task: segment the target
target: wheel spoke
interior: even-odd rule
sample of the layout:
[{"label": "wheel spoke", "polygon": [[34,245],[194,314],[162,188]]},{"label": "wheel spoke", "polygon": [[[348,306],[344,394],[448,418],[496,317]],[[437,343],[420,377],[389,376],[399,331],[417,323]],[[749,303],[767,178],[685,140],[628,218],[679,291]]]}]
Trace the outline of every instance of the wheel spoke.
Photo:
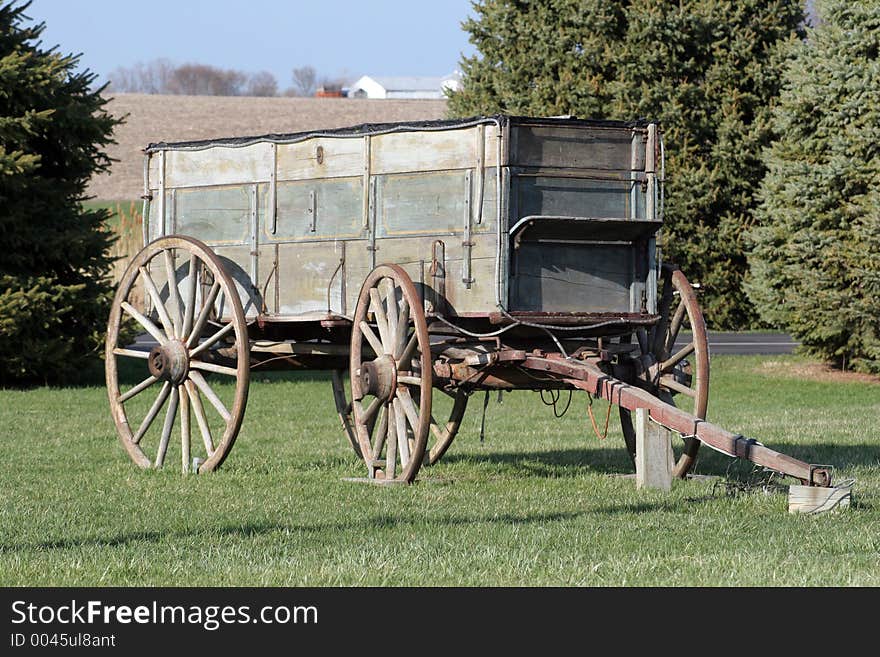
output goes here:
[{"label": "wheel spoke", "polygon": [[137,431],[132,438],[132,442],[137,445],[145,434],[158,414],[169,395],[172,387],[170,382],[166,381],[153,404],[142,421]]},{"label": "wheel spoke", "polygon": [[238,373],[237,369],[232,367],[224,366],[198,360],[191,360],[189,364],[190,368],[236,377]]},{"label": "wheel spoke", "polygon": [[384,348],[382,344],[366,321],[361,320],[359,324],[362,333],[369,343],[377,357],[381,356],[384,352]]},{"label": "wheel spoke", "polygon": [[363,411],[362,420],[364,424],[369,425],[372,420],[381,407],[383,403],[378,398],[374,398],[367,409]]},{"label": "wheel spoke", "polygon": [[155,467],[159,468],[163,465],[175,419],[179,400],[179,390],[175,385],[172,389],[168,409],[167,409],[161,437],[155,461]]},{"label": "wheel spoke", "polygon": [[138,311],[125,300],[119,305],[144,328],[160,345],[164,345],[169,341],[160,329],[150,320]]},{"label": "wheel spoke", "polygon": [[113,354],[119,356],[126,356],[134,358],[141,359],[145,360],[149,358],[149,351],[135,350],[126,349],[122,348],[113,348]]},{"label": "wheel spoke", "polygon": [[158,380],[156,376],[151,375],[125,393],[119,396],[118,401],[119,403],[123,403],[127,401],[149,387]]},{"label": "wheel spoke", "polygon": [[192,329],[194,315],[195,309],[196,293],[198,282],[199,261],[195,254],[191,254],[189,265],[189,276],[188,274],[189,286],[187,289],[187,297],[183,322],[183,325],[180,332],[181,337],[189,335]]},{"label": "wheel spoke", "polygon": [[388,349],[387,353],[392,354],[397,350],[398,311],[397,298],[397,288],[393,279],[385,279],[389,284],[390,289],[386,298],[388,327],[389,335]]},{"label": "wheel spoke", "polygon": [[190,358],[192,358],[211,347],[219,340],[229,333],[236,327],[231,322],[204,341],[198,344],[189,354]]},{"label": "wheel spoke", "polygon": [[430,422],[430,428],[432,433],[438,440],[442,440],[446,437],[448,430],[445,428],[441,429],[439,424],[433,415],[431,415]]},{"label": "wheel spoke", "polygon": [[692,341],[660,365],[660,372],[665,374],[673,369],[679,363],[692,353],[695,351],[695,342]]},{"label": "wheel spoke", "polygon": [[189,377],[196,385],[224,420],[228,423],[232,417],[223,403],[204,378],[199,372],[190,370]]},{"label": "wheel spoke", "polygon": [[171,252],[171,249],[164,249],[163,252],[168,280],[169,294],[169,300],[171,303],[173,317],[172,319],[174,335],[178,337],[183,337],[181,330],[181,316],[180,299],[175,266]]},{"label": "wheel spoke", "polygon": [[371,452],[372,458],[374,461],[379,459],[382,450],[385,444],[388,428],[388,416],[387,407],[384,406],[380,412],[380,417],[376,428],[375,437]]},{"label": "wheel spoke", "polygon": [[398,399],[400,399],[401,405],[408,420],[415,431],[419,424],[419,418],[420,412],[408,390],[404,389],[398,390]]},{"label": "wheel spoke", "polygon": [[192,331],[187,339],[186,346],[191,349],[199,340],[202,331],[221,288],[219,281],[215,281],[212,287],[196,320]]},{"label": "wheel spoke", "polygon": [[213,454],[215,449],[207,419],[199,394],[192,381],[185,381],[184,386],[189,397],[191,404],[203,441],[206,451],[207,456],[210,458]]},{"label": "wheel spoke", "polygon": [[190,407],[189,395],[184,393],[179,395],[180,405],[181,427],[181,450],[182,474],[188,474],[190,467],[191,445]]},{"label": "wheel spoke", "polygon": [[369,292],[375,317],[377,327],[381,339],[382,349],[375,355],[380,356],[386,353],[390,353],[389,349],[391,345],[389,340],[388,321],[377,288],[371,288]]},{"label": "wheel spoke", "polygon": [[418,345],[418,333],[414,332],[410,338],[405,348],[401,354],[399,359],[397,359],[397,367],[398,371],[404,370],[405,371],[410,369],[411,361]]},{"label": "wheel spoke", "polygon": [[686,305],[683,300],[681,300],[675,311],[672,319],[670,322],[668,335],[663,356],[666,357],[671,353],[680,331],[686,314]]},{"label": "wheel spoke", "polygon": [[402,307],[397,324],[395,350],[393,354],[394,358],[399,358],[407,344],[407,337],[409,318],[409,306],[404,298],[402,300]]},{"label": "wheel spoke", "polygon": [[158,289],[149,272],[145,266],[140,266],[139,271],[144,281],[146,289],[155,307],[164,329],[167,338],[174,338],[176,334],[176,326],[172,321],[162,300]]},{"label": "wheel spoke", "polygon": [[398,450],[402,468],[406,468],[409,462],[410,456],[408,433],[406,427],[406,420],[404,412],[400,409],[400,403],[398,399],[394,399],[392,403],[394,410],[394,414],[396,422],[396,427]]},{"label": "wheel spoke", "polygon": [[396,474],[397,446],[397,423],[395,411],[391,404],[386,407],[389,418],[387,425],[386,452],[386,464],[385,475],[386,479],[391,479],[395,478]]},{"label": "wheel spoke", "polygon": [[180,337],[182,338],[190,334],[192,330],[192,324],[196,309],[196,291],[199,285],[199,260],[194,252],[189,258],[189,273],[186,278],[189,282],[189,286],[186,289],[186,299],[183,310],[183,325],[180,329]]},{"label": "wheel spoke", "polygon": [[660,380],[661,385],[692,398],[696,398],[696,391],[693,389],[680,383],[672,376],[662,376]]},{"label": "wheel spoke", "polygon": [[414,386],[422,386],[422,378],[417,376],[402,375],[398,375],[397,379],[398,383]]}]

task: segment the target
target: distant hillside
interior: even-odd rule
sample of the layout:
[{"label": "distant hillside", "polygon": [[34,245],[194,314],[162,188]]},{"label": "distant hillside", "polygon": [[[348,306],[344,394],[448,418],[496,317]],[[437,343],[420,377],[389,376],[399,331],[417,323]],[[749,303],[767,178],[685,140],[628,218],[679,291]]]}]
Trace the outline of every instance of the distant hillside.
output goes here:
[{"label": "distant hillside", "polygon": [[117,116],[128,115],[125,123],[117,128],[115,138],[118,143],[107,148],[108,154],[115,160],[110,173],[94,177],[89,188],[89,194],[100,200],[132,200],[141,197],[143,185],[143,148],[152,142],[256,135],[342,127],[366,123],[442,119],[446,113],[446,100],[393,100],[187,96],[131,94],[118,94],[108,102],[108,111]]}]

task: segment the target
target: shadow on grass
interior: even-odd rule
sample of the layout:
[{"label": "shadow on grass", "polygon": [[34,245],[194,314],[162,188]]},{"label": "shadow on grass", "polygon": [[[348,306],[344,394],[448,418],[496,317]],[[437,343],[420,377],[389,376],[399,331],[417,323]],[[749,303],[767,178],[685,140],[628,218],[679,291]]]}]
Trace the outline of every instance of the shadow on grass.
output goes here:
[{"label": "shadow on grass", "polygon": [[449,453],[443,457],[441,463],[449,465],[459,463],[478,465],[485,464],[499,465],[510,471],[521,471],[524,476],[540,476],[557,478],[563,476],[572,477],[581,475],[587,472],[598,472],[606,474],[629,473],[634,472],[634,466],[622,446],[618,448],[590,448],[519,452],[488,452],[484,454],[462,453]]},{"label": "shadow on grass", "polygon": [[[475,465],[486,464],[500,465],[509,471],[520,471],[523,476],[572,477],[589,472],[607,474],[624,474],[635,473],[633,464],[622,446],[618,448],[587,448],[521,452],[451,453],[444,456],[441,463],[446,464],[462,463]],[[831,465],[838,469],[855,466],[880,466],[880,445],[801,444],[785,443],[777,443],[767,446],[778,452],[811,464]],[[699,454],[696,472],[702,475],[724,477],[736,474],[754,467],[751,462],[729,458],[714,452],[704,446]]]},{"label": "shadow on grass", "polygon": [[673,501],[660,501],[626,504],[613,504],[582,511],[549,512],[518,515],[511,513],[474,516],[443,515],[427,519],[421,514],[416,516],[380,514],[352,522],[320,522],[309,524],[260,523],[256,522],[176,531],[142,531],[123,533],[108,537],[67,538],[30,543],[10,544],[0,543],[0,553],[27,551],[38,552],[84,548],[110,548],[145,542],[154,543],[198,537],[230,536],[245,539],[280,533],[328,534],[337,536],[347,532],[355,532],[358,536],[369,530],[393,530],[399,527],[422,527],[428,531],[431,526],[442,525],[449,527],[483,525],[543,525],[548,523],[573,521],[598,514],[607,515],[651,513],[678,513],[692,510],[692,505],[720,499],[713,494]]}]

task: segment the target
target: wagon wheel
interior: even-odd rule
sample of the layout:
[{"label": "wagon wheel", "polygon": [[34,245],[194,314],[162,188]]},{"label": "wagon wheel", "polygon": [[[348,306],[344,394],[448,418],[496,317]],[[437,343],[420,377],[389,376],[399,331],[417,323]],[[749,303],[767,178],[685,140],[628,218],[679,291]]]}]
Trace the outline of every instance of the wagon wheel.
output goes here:
[{"label": "wagon wheel", "polygon": [[460,389],[453,393],[444,392],[452,399],[452,406],[449,412],[447,421],[442,424],[431,417],[431,433],[429,437],[429,446],[427,450],[426,464],[431,465],[436,464],[446,452],[457,434],[466,410],[469,396],[465,391]]},{"label": "wagon wheel", "polygon": [[[222,266],[220,259],[204,244],[192,238],[175,236],[157,239],[136,255],[122,277],[111,308],[106,343],[106,379],[111,409],[120,441],[134,462],[143,468],[164,466],[178,414],[180,429],[180,457],[183,471],[212,472],[223,462],[237,437],[246,405],[249,383],[249,346],[246,321],[235,285]],[[150,350],[120,343],[120,335],[128,324],[149,335],[156,344]],[[144,380],[122,392],[120,382],[120,364],[124,370],[139,368]],[[144,289],[152,310],[138,309],[137,289]],[[195,417],[202,445],[191,442],[191,412]],[[217,317],[224,315],[232,319],[223,325]],[[164,420],[156,422],[164,408]]]},{"label": "wagon wheel", "polygon": [[352,410],[353,426],[370,478],[409,483],[413,481],[424,459],[431,420],[432,382],[432,361],[428,332],[421,301],[411,280],[404,270],[397,265],[385,264],[375,268],[365,280],[359,296],[352,329],[350,359]]},{"label": "wagon wheel", "polygon": [[343,380],[344,372],[340,370],[334,370],[332,373],[332,379],[331,383],[336,409],[342,425],[345,434],[351,446],[359,458],[363,458],[353,424],[352,415],[352,405],[347,397]]},{"label": "wagon wheel", "polygon": [[[433,465],[445,454],[457,434],[467,406],[469,395],[461,390],[454,393],[446,393],[452,400],[452,405],[446,422],[441,424],[432,414],[427,447],[423,465]],[[352,406],[347,396],[343,380],[344,372],[340,370],[333,370],[332,384],[335,406],[345,434],[358,457],[363,458],[353,425],[352,414]],[[413,395],[414,400],[418,400],[417,395]],[[433,412],[437,413],[436,404]]]},{"label": "wagon wheel", "polygon": [[[704,318],[693,288],[680,270],[665,269],[663,279],[664,285],[660,300],[661,319],[649,347],[658,364],[655,372],[656,386],[654,394],[667,403],[675,404],[675,396],[679,399],[685,398],[686,409],[697,418],[705,419],[708,401],[709,377],[709,348]],[[685,438],[681,454],[677,459],[673,471],[674,476],[684,478],[694,467],[700,443],[696,438]],[[620,408],[621,425],[630,457],[635,458],[635,432],[630,411]],[[684,327],[690,328],[690,341],[675,350],[674,345]]]}]

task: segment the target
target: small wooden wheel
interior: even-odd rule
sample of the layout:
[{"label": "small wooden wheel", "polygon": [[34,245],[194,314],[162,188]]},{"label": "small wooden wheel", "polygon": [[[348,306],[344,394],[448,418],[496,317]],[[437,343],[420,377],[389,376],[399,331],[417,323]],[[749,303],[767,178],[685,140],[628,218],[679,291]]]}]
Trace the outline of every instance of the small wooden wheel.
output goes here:
[{"label": "small wooden wheel", "polygon": [[353,428],[370,478],[409,483],[413,481],[424,460],[431,419],[432,385],[432,361],[429,338],[421,300],[410,278],[398,265],[384,264],[377,267],[369,274],[362,287],[355,312],[351,338],[350,365]]},{"label": "small wooden wheel", "polygon": [[[235,285],[225,271],[219,258],[206,245],[190,237],[160,237],[137,254],[123,275],[111,308],[106,343],[106,381],[112,414],[120,440],[135,464],[145,468],[164,466],[178,414],[180,428],[180,460],[183,472],[214,470],[223,462],[237,437],[245,410],[249,384],[249,345],[246,321]],[[120,336],[131,324],[137,332],[149,334],[153,343],[142,347],[120,343]],[[137,368],[145,378],[123,392],[119,376]],[[202,445],[191,443],[191,412],[196,418]],[[164,422],[155,422],[164,408]]]},{"label": "small wooden wheel", "polygon": [[[677,398],[684,408],[697,418],[705,419],[708,402],[709,384],[709,350],[705,321],[693,288],[679,269],[664,269],[660,306],[661,319],[654,332],[649,339],[649,349],[657,361],[654,394],[667,403],[675,404]],[[684,478],[694,467],[700,443],[696,438],[685,438],[683,448],[673,470],[674,477]],[[635,458],[635,432],[630,412],[621,408],[620,413],[622,427],[627,447],[631,457]],[[689,342],[676,348],[675,344],[683,328],[689,329]]]}]

